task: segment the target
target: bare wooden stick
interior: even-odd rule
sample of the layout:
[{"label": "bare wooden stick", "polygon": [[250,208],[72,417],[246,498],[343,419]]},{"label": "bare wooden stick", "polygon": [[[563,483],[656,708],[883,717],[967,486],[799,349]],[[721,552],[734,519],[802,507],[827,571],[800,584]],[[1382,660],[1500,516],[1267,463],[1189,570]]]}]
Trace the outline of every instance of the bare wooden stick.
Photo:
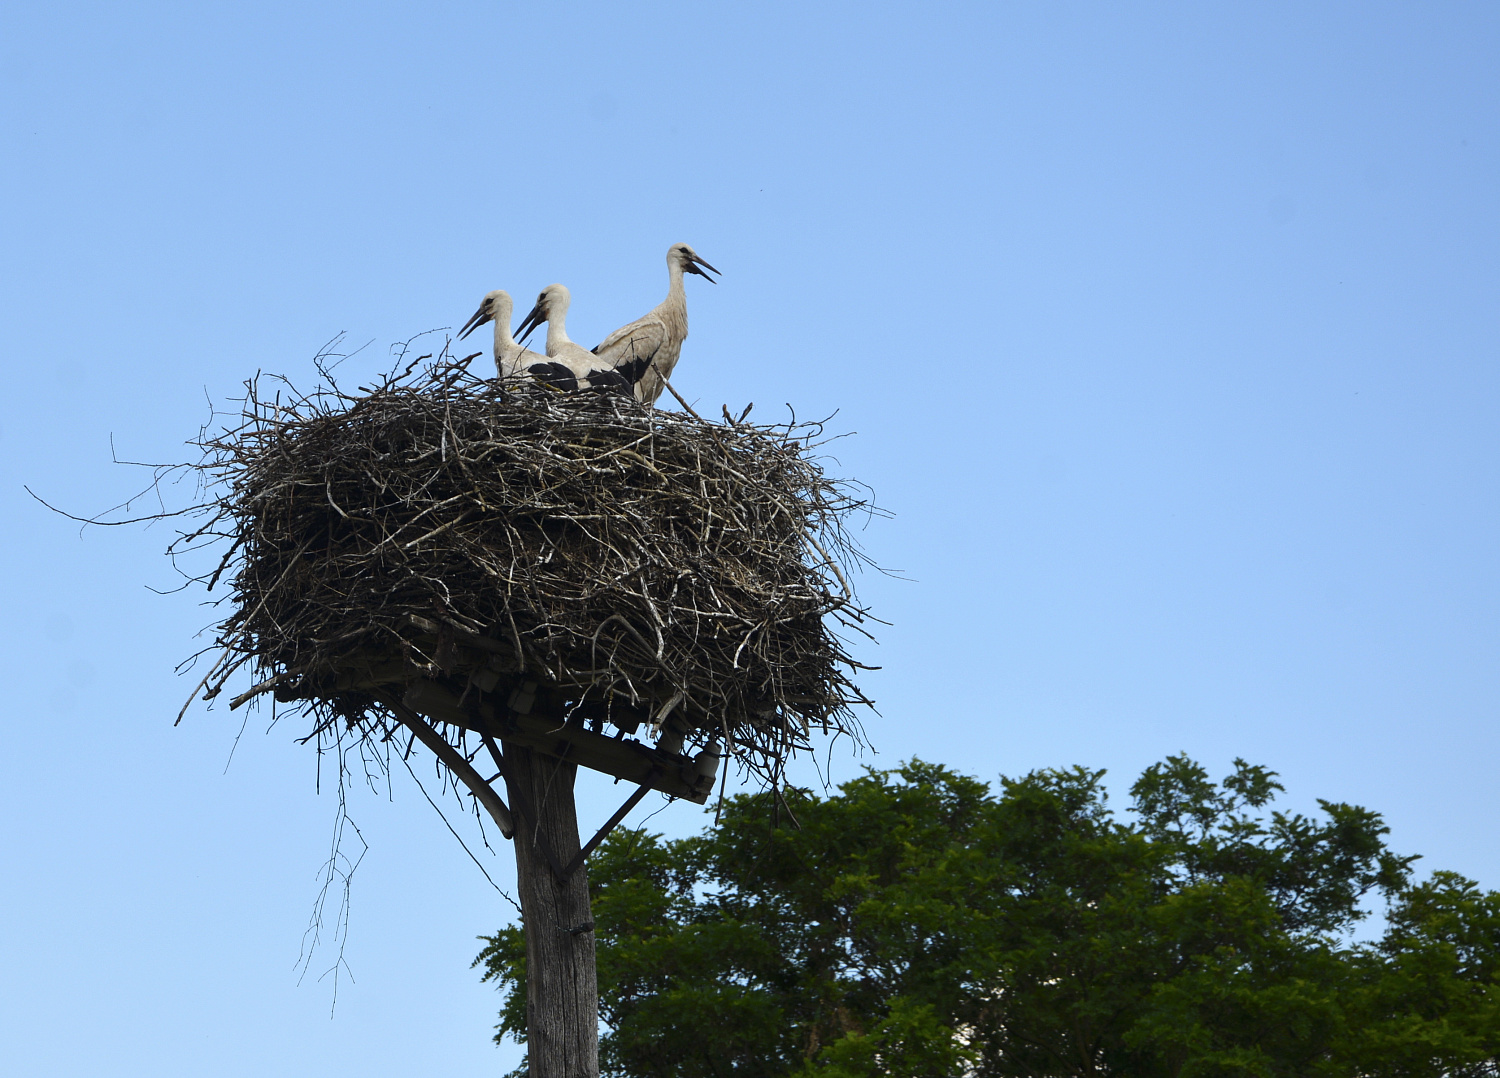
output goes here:
[{"label": "bare wooden stick", "polygon": [[236,709],[255,697],[273,689],[294,676],[288,671],[283,671],[261,682],[231,699],[229,707],[231,711]]},{"label": "bare wooden stick", "polygon": [[393,697],[383,697],[382,701],[397,719],[409,728],[474,795],[492,817],[506,838],[513,838],[515,831],[514,818],[504,802],[460,753],[422,718]]},{"label": "bare wooden stick", "polygon": [[587,858],[594,850],[647,794],[651,788],[649,784],[643,784],[634,792],[578,852],[563,869],[562,877],[565,881],[584,864]]}]

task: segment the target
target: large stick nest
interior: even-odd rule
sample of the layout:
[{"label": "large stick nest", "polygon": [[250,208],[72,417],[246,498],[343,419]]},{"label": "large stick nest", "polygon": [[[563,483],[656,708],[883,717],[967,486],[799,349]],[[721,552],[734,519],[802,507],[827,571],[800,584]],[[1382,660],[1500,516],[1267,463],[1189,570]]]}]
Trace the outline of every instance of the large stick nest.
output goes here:
[{"label": "large stick nest", "polygon": [[227,535],[232,544],[212,579],[232,582],[232,611],[217,629],[221,658],[206,681],[211,696],[246,662],[258,675],[256,688],[311,711],[322,731],[339,722],[372,738],[391,727],[384,701],[419,679],[437,680],[462,700],[506,706],[519,692],[546,691],[568,714],[627,732],[666,725],[694,744],[724,738],[746,764],[772,776],[812,732],[860,734],[850,706],[867,702],[850,677],[855,664],[841,635],[867,618],[850,588],[849,569],[864,560],[845,529],[852,514],[869,508],[854,486],[826,477],[816,457],[821,424],[763,425],[655,409],[618,394],[562,393],[538,385],[482,381],[449,362],[348,394],[327,386],[308,396],[251,380],[239,422],[203,440],[213,521],[186,539]]}]

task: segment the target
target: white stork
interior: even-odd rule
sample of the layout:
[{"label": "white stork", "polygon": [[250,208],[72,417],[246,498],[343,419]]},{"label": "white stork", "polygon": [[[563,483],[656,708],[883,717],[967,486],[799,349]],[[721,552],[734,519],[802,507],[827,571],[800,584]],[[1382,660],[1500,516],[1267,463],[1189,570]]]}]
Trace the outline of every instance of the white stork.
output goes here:
[{"label": "white stork", "polygon": [[494,340],[493,351],[498,375],[503,381],[527,374],[528,368],[534,364],[547,362],[547,357],[531,351],[516,343],[511,334],[510,325],[513,309],[512,297],[504,290],[494,290],[485,295],[478,309],[459,332],[457,339],[461,340],[486,323],[494,322]]},{"label": "white stork", "polygon": [[608,368],[619,372],[634,384],[637,399],[654,404],[678,361],[683,343],[688,334],[688,321],[683,281],[685,272],[699,275],[716,284],[710,274],[720,272],[700,258],[688,244],[678,243],[671,246],[666,254],[669,273],[669,291],[665,300],[645,316],[613,332],[593,350]]},{"label": "white stork", "polygon": [[[610,371],[593,369],[603,366],[590,352],[566,339],[565,333],[561,333],[562,342],[571,347],[554,357],[549,347],[549,355],[542,355],[526,348],[512,337],[510,323],[513,307],[511,296],[503,290],[494,290],[485,296],[479,308],[458,334],[460,340],[485,323],[494,321],[494,355],[500,379],[509,380],[529,376],[543,383],[565,390],[615,388],[628,388],[628,383]],[[555,288],[562,291],[562,310],[566,310],[568,295],[563,285],[552,285],[543,295]],[[553,338],[549,321],[549,344]]]},{"label": "white stork", "polygon": [[598,366],[595,356],[586,349],[572,341],[566,333],[565,320],[571,301],[570,291],[562,284],[552,284],[542,290],[535,305],[516,331],[524,341],[543,321],[548,325],[545,348],[548,357]]}]

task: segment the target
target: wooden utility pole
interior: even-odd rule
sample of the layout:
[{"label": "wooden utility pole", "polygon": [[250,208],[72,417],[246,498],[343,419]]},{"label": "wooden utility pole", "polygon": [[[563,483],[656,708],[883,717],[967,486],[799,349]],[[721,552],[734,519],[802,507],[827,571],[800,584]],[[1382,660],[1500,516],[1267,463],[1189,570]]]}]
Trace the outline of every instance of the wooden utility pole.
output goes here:
[{"label": "wooden utility pole", "polygon": [[[388,694],[376,695],[470,790],[515,845],[526,954],[527,1035],[530,1078],[598,1078],[598,999],[594,927],[585,865],[587,857],[651,789],[703,805],[712,789],[718,758],[717,742],[711,748],[712,766],[702,771],[702,761],[635,742],[608,737],[569,720],[565,707],[535,683],[524,683],[504,709],[483,701],[466,708],[451,691],[430,680],[414,682],[399,700]],[[585,846],[580,844],[574,790],[579,764],[636,784],[636,789]],[[505,779],[508,807],[461,753],[421,718],[470,730],[479,736]]]},{"label": "wooden utility pole", "polygon": [[573,863],[580,850],[574,792],[577,765],[508,741],[503,750],[505,777],[517,825],[514,840],[526,951],[527,1040],[530,1078],[597,1078],[598,1074],[598,1002],[594,927],[585,866]]}]

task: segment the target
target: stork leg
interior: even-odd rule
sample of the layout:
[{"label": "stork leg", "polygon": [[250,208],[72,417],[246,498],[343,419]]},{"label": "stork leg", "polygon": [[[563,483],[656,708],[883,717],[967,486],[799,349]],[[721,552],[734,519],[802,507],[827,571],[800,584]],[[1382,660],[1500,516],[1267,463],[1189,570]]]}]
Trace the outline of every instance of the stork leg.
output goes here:
[{"label": "stork leg", "polygon": [[582,865],[562,879],[552,863],[571,864],[580,849],[574,794],[576,765],[506,741],[503,750],[505,776],[517,817],[514,841],[527,957],[527,1029],[530,1078],[598,1078],[598,1005],[595,943],[586,868]]}]

